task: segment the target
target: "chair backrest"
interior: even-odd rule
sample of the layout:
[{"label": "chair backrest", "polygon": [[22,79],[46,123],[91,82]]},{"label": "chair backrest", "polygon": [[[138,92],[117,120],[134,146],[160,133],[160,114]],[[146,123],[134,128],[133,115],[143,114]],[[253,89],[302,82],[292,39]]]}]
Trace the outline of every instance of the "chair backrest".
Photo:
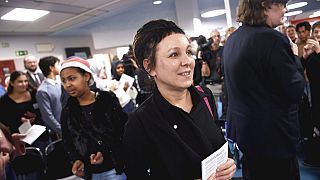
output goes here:
[{"label": "chair backrest", "polygon": [[47,146],[45,150],[47,165],[46,176],[51,179],[57,179],[67,177],[72,175],[71,168],[72,170],[72,165],[67,154],[64,149],[62,140],[60,139],[51,143]]},{"label": "chair backrest", "polygon": [[42,152],[41,152],[39,148],[35,147],[26,147],[26,154],[22,156],[19,156],[14,159],[12,163],[12,166],[16,174],[19,175],[26,174],[37,171],[41,171],[44,172],[46,168],[45,163]]}]

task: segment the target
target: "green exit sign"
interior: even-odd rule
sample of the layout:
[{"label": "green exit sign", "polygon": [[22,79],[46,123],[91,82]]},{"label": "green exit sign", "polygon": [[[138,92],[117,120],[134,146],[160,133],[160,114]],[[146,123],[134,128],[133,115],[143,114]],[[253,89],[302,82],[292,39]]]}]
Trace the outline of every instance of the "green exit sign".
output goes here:
[{"label": "green exit sign", "polygon": [[19,50],[17,51],[16,52],[16,56],[23,56],[28,55],[28,51],[26,50]]}]

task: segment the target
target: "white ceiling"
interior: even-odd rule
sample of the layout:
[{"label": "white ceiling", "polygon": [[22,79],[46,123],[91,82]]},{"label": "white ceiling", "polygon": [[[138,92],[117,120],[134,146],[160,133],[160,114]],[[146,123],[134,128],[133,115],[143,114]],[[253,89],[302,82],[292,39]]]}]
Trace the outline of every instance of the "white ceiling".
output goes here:
[{"label": "white ceiling", "polygon": [[[139,12],[139,3],[152,3],[152,0],[8,0],[7,4],[4,0],[0,0],[0,17],[13,9],[17,7],[21,8],[38,9],[47,10],[51,12],[46,16],[39,19],[33,22],[21,22],[0,20],[0,35],[15,35],[19,34],[26,35],[42,35],[71,34],[76,35],[89,34],[90,32],[85,30],[87,26],[100,20],[101,19],[111,18],[116,15],[134,8]],[[202,12],[209,9],[215,9],[224,8],[224,0],[198,0],[199,12]],[[320,4],[319,0],[291,0],[291,2],[296,2],[307,1],[309,4],[305,8],[299,8],[305,12],[305,15],[300,15],[295,18],[303,18],[315,11],[320,9]],[[225,22],[225,15],[223,15],[218,17],[206,19],[201,19],[204,24],[217,24],[220,22]],[[232,15],[234,21],[235,13],[238,0],[230,0],[230,4]],[[162,0],[165,2],[172,2],[175,0]],[[118,22],[122,24],[126,22]]]},{"label": "white ceiling", "polygon": [[4,0],[0,0],[0,17],[13,9],[17,7],[21,8],[38,9],[51,11],[48,15],[41,18],[33,22],[28,22],[8,21],[0,20],[0,34],[47,34],[60,31],[78,24],[82,24],[100,16],[105,16],[110,15],[116,13],[133,5],[142,2],[146,0],[8,0],[8,4]]}]

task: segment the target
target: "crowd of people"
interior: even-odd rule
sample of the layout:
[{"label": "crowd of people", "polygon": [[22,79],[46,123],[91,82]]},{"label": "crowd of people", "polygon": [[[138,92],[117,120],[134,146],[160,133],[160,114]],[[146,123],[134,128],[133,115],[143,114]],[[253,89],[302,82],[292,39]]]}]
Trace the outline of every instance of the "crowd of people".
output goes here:
[{"label": "crowd of people", "polygon": [[[209,37],[187,37],[183,29],[171,21],[161,19],[149,21],[136,31],[133,44],[122,58],[111,62],[111,72],[107,73],[104,63],[97,65],[92,61],[73,56],[61,60],[53,56],[40,57],[39,62],[35,56],[29,55],[24,58],[25,71],[15,71],[10,74],[7,87],[2,89],[0,103],[0,179],[46,179],[46,172],[26,174],[15,174],[14,157],[25,155],[25,147],[32,146],[40,149],[41,153],[46,155],[46,147],[55,140],[61,140],[71,166],[70,172],[77,178],[90,179],[111,179],[115,180],[132,179],[202,179],[201,162],[219,149],[229,140],[236,143],[243,154],[241,159],[243,179],[250,180],[278,179],[285,180],[300,179],[297,151],[299,145],[303,145],[304,163],[311,166],[320,166],[319,144],[320,116],[319,74],[320,62],[320,21],[311,25],[307,22],[284,26],[282,21],[286,8],[287,0],[272,1],[266,0],[240,0],[236,19],[243,24],[239,28],[229,27],[222,41],[219,30],[213,29]],[[231,153],[209,176],[209,180],[227,180],[234,176],[237,167]],[[20,126],[27,123],[46,126],[46,130],[33,144],[26,144],[21,140],[27,136],[20,133]],[[222,119],[226,126],[226,133],[223,132],[219,123]],[[222,103],[222,112],[218,112],[219,103]],[[280,25],[283,27],[280,32],[275,29]]]}]

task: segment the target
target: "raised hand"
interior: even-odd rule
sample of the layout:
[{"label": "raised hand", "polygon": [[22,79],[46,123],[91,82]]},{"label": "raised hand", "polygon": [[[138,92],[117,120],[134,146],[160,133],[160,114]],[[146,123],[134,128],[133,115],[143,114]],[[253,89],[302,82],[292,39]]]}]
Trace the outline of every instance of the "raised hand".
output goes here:
[{"label": "raised hand", "polygon": [[90,157],[90,163],[94,165],[101,164],[103,161],[103,154],[100,152],[95,153],[97,154],[91,154]]}]

